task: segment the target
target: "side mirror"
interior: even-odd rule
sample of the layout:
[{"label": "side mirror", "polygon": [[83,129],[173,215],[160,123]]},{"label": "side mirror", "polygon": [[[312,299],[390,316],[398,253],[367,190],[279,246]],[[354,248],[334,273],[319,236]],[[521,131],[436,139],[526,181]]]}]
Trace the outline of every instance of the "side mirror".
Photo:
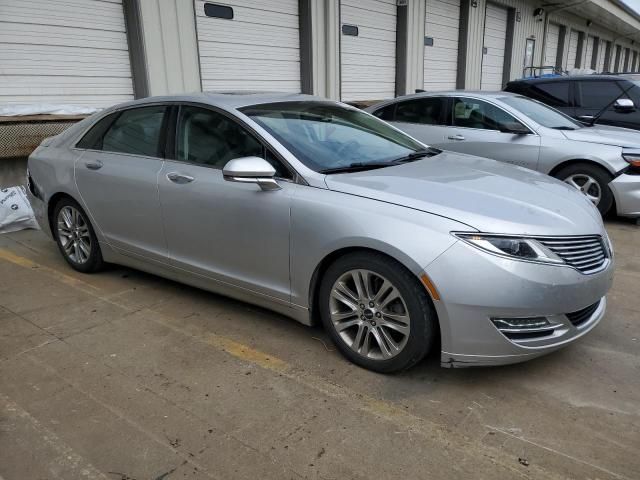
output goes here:
[{"label": "side mirror", "polygon": [[253,183],[259,185],[261,189],[266,191],[273,190],[277,190],[281,188],[277,181],[273,178],[276,172],[272,165],[262,158],[258,157],[243,157],[230,160],[223,168],[223,176],[225,180],[234,182],[245,183]]},{"label": "side mirror", "polygon": [[500,124],[499,128],[500,132],[521,135],[523,135],[531,133],[529,129],[521,123],[517,122],[508,122]]},{"label": "side mirror", "polygon": [[614,108],[616,111],[625,112],[631,112],[635,110],[635,106],[632,100],[630,99],[625,98],[621,98],[621,99],[616,100],[614,104]]}]

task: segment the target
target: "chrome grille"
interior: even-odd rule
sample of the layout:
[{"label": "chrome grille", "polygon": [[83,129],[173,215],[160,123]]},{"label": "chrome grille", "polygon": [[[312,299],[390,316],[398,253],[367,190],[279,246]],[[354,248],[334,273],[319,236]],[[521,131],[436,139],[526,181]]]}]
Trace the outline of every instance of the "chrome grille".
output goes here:
[{"label": "chrome grille", "polygon": [[601,301],[601,299],[595,303],[575,312],[567,313],[566,316],[576,328],[591,318],[599,306]]},{"label": "chrome grille", "polygon": [[592,273],[599,270],[605,263],[608,256],[601,236],[581,236],[579,237],[553,237],[535,238],[541,243],[551,250],[568,264],[584,273]]}]

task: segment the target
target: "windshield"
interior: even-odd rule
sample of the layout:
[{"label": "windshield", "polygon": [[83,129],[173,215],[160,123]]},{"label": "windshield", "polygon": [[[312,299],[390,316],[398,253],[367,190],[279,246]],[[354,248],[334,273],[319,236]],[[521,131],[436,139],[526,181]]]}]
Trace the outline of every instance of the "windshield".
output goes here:
[{"label": "windshield", "polygon": [[571,130],[582,128],[583,125],[564,114],[544,104],[528,98],[519,96],[506,96],[499,98],[500,101],[524,114],[539,124],[545,127],[554,129]]},{"label": "windshield", "polygon": [[319,172],[333,170],[356,165],[363,166],[389,163],[423,150],[424,146],[378,119],[355,108],[350,108],[326,102],[317,102],[302,101],[255,105],[239,109],[264,128],[295,156],[310,169]]}]

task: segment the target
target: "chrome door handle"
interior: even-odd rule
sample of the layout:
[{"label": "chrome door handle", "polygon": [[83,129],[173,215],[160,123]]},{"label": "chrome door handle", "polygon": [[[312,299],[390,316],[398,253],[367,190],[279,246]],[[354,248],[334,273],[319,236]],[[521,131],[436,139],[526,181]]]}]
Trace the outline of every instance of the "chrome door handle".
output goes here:
[{"label": "chrome door handle", "polygon": [[450,140],[461,141],[465,140],[465,138],[463,135],[457,134],[459,135],[453,135],[446,137]]},{"label": "chrome door handle", "polygon": [[103,164],[102,162],[98,160],[99,161],[91,161],[85,162],[86,169],[87,168],[91,170],[100,170],[98,169],[102,168]]},{"label": "chrome door handle", "polygon": [[167,179],[172,182],[179,184],[184,184],[192,182],[194,179],[194,177],[183,174],[182,174],[175,172],[171,172],[166,175]]}]

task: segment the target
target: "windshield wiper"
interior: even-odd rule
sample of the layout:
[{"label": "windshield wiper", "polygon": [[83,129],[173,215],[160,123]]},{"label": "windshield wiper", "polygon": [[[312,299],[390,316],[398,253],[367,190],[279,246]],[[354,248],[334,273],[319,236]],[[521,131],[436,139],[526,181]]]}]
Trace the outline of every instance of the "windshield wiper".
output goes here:
[{"label": "windshield wiper", "polygon": [[339,167],[323,169],[317,172],[324,174],[342,173],[363,171],[370,170],[387,167],[392,164],[388,162],[380,163],[368,163],[356,162],[348,165]]},{"label": "windshield wiper", "polygon": [[441,153],[441,150],[436,149],[432,147],[431,148],[416,151],[404,156],[395,159],[390,162],[392,164],[396,164],[409,162],[414,161],[427,156],[433,156]]}]

